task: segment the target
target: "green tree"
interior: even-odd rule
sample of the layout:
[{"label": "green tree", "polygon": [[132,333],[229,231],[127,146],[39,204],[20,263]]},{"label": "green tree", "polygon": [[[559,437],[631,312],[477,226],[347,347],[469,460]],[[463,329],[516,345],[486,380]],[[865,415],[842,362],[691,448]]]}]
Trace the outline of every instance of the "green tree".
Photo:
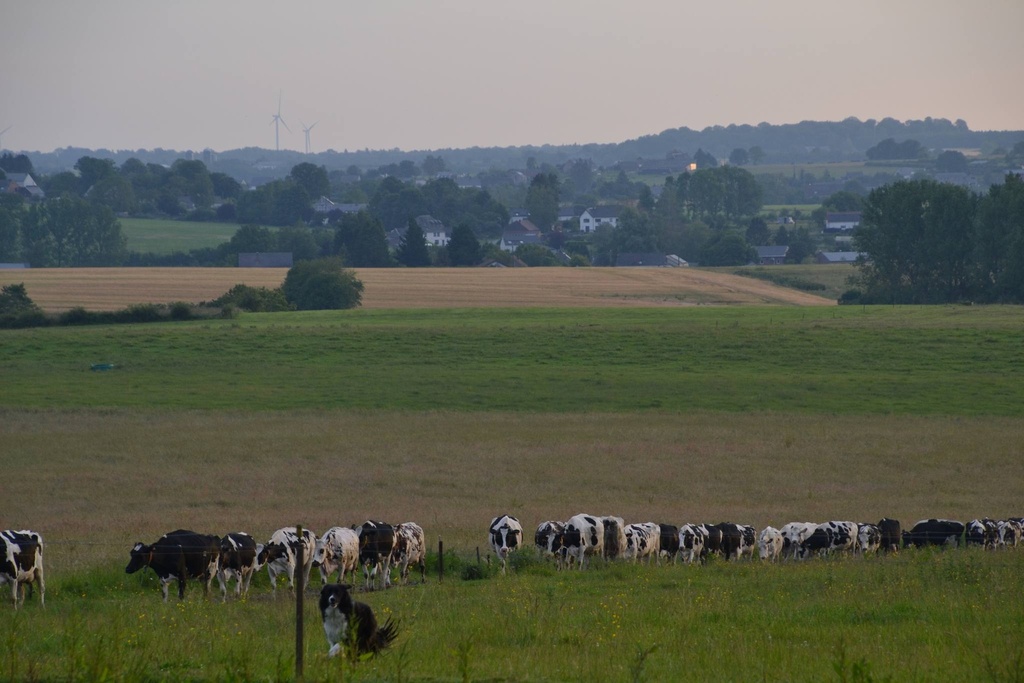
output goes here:
[{"label": "green tree", "polygon": [[694,155],[694,161],[696,164],[698,170],[705,169],[709,169],[718,167],[718,161],[714,156],[700,148],[697,151]]},{"label": "green tree", "polygon": [[276,235],[276,252],[290,252],[293,256],[293,261],[308,260],[321,256],[321,249],[315,238],[312,230],[304,225],[298,225],[280,228]]},{"label": "green tree", "polygon": [[993,185],[978,207],[976,235],[974,250],[976,292],[986,301],[1024,303],[1024,179],[1015,174],[1008,174],[1002,185]]},{"label": "green tree", "polygon": [[963,173],[968,171],[968,160],[964,154],[955,150],[947,150],[942,152],[936,157],[935,166],[937,171],[942,172],[958,172]]},{"label": "green tree", "polygon": [[555,173],[541,173],[534,176],[527,191],[525,206],[530,215],[530,220],[536,224],[543,232],[549,231],[557,219],[558,213],[560,190],[560,181]]},{"label": "green tree", "polygon": [[210,178],[215,196],[223,200],[232,200],[237,199],[242,192],[241,184],[234,178],[224,173],[216,172],[210,173]]},{"label": "green tree", "polygon": [[117,170],[114,161],[110,159],[102,159],[86,156],[82,156],[76,163],[74,168],[79,171],[79,194],[83,194],[105,177],[116,174]]},{"label": "green tree", "polygon": [[226,253],[236,255],[242,253],[269,253],[277,251],[277,237],[273,231],[265,227],[252,224],[247,224],[239,227],[232,236],[226,246]]},{"label": "green tree", "polygon": [[40,313],[41,309],[34,303],[28,295],[24,283],[6,285],[0,288],[0,318],[7,317],[16,317],[28,314],[36,313]]},{"label": "green tree", "polygon": [[760,146],[752,146],[748,151],[748,155],[750,160],[754,165],[758,165],[763,161],[765,157],[765,153]]},{"label": "green tree", "polygon": [[396,260],[407,267],[420,267],[429,266],[431,262],[430,255],[424,234],[415,219],[410,219],[405,233],[402,238],[396,253]]},{"label": "green tree", "polygon": [[445,171],[446,169],[446,165],[443,159],[440,156],[428,155],[427,156],[422,163],[422,170],[425,175],[434,176]]},{"label": "green tree", "polygon": [[593,162],[588,159],[575,159],[569,163],[566,169],[566,174],[568,179],[571,183],[574,193],[574,197],[588,193],[593,189],[594,179],[594,175]]},{"label": "green tree", "polygon": [[767,245],[771,237],[770,230],[765,220],[760,217],[755,217],[750,220],[745,234],[745,238],[748,243],[752,245]]},{"label": "green tree", "polygon": [[804,260],[813,255],[815,250],[815,243],[807,227],[799,227],[789,239],[789,249],[786,256],[787,262],[797,264],[804,262]]},{"label": "green tree", "polygon": [[475,266],[480,262],[482,253],[481,245],[472,228],[467,223],[459,223],[452,231],[447,249],[450,266]]},{"label": "green tree", "polygon": [[387,267],[393,265],[384,228],[380,220],[365,211],[361,211],[356,214],[344,214],[336,226],[334,250],[341,255],[347,263],[354,267]]},{"label": "green tree", "polygon": [[299,262],[289,269],[281,288],[287,301],[298,310],[328,310],[353,308],[360,305],[364,285],[351,270],[344,268],[342,260],[335,258],[326,258]]},{"label": "green tree", "polygon": [[137,204],[133,188],[129,180],[118,172],[104,177],[91,187],[88,197],[91,202],[107,207],[116,213],[131,213],[136,210]]},{"label": "green tree", "polygon": [[170,177],[164,180],[178,191],[181,195],[188,196],[197,208],[207,208],[212,204],[214,197],[214,188],[208,170],[203,162],[199,160],[178,159],[171,165]]},{"label": "green tree", "polygon": [[531,267],[544,267],[557,266],[561,265],[551,250],[544,246],[539,244],[523,244],[516,248],[515,256]]},{"label": "green tree", "polygon": [[30,207],[22,222],[22,237],[23,257],[35,267],[76,267],[121,265],[127,254],[126,241],[119,222],[108,207],[94,205],[81,198],[66,195]]},{"label": "green tree", "polygon": [[703,266],[731,266],[744,265],[753,261],[756,257],[756,252],[744,239],[740,234],[730,233],[718,233],[711,237],[703,247],[700,261]]},{"label": "green tree", "polygon": [[310,199],[316,201],[322,196],[329,196],[331,187],[327,171],[324,166],[317,166],[311,163],[303,162],[292,167],[289,177],[299,186],[303,188]]},{"label": "green tree", "polygon": [[[369,211],[382,222],[386,230],[400,229],[407,225],[409,219],[418,216],[431,213],[420,189],[406,184],[394,177],[387,177],[382,180],[372,195],[368,207]],[[435,215],[444,222],[444,217]]]},{"label": "green tree", "polygon": [[0,204],[0,262],[12,262],[17,261],[21,258],[20,241],[20,217],[22,213],[20,209]]},{"label": "green tree", "polygon": [[972,247],[977,201],[969,191],[960,187],[928,180],[898,181],[872,191],[867,198],[860,225],[854,234],[854,248],[867,254],[860,264],[860,277],[868,301],[907,303],[930,303],[959,301],[966,297],[970,289]]},{"label": "green tree", "polygon": [[729,163],[736,166],[742,166],[748,164],[750,161],[750,156],[747,150],[742,148],[734,148],[729,156]]}]

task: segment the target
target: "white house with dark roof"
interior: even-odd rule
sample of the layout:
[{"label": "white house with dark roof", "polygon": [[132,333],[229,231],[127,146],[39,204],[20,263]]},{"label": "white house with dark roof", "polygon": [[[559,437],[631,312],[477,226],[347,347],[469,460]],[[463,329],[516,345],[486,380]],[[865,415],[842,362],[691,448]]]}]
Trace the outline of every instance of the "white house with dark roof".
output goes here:
[{"label": "white house with dark roof", "polygon": [[444,225],[440,220],[428,215],[422,215],[415,218],[417,224],[424,234],[425,240],[428,245],[437,246],[446,246],[450,240],[450,235]]},{"label": "white house with dark roof", "polygon": [[45,194],[29,173],[18,173],[8,172],[5,180],[0,180],[0,188],[9,193],[19,194],[27,199],[37,200],[41,200],[45,198]]},{"label": "white house with dark roof", "polygon": [[526,244],[542,244],[542,236],[540,231],[532,222],[527,219],[522,219],[507,226],[503,232],[499,246],[502,251],[513,252],[520,246]]},{"label": "white house with dark roof", "polygon": [[851,231],[858,227],[861,221],[861,212],[856,211],[852,212],[826,212],[824,232],[844,232]]},{"label": "white house with dark roof", "polygon": [[580,217],[580,232],[586,233],[595,232],[600,226],[606,225],[615,228],[618,226],[618,219],[623,207],[615,205],[601,205],[584,210]]}]

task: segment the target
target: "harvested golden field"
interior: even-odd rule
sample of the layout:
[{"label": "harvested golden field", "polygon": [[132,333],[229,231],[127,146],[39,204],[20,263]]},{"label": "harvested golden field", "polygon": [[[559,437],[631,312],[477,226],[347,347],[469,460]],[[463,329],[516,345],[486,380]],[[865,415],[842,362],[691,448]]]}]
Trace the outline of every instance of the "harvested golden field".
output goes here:
[{"label": "harvested golden field", "polygon": [[[554,268],[496,269],[357,269],[357,276],[364,282],[363,308],[503,307],[595,307],[715,305],[833,305],[832,300],[758,280],[698,269],[626,268]],[[58,312],[81,306],[93,310],[116,310],[140,303],[200,302],[215,299],[236,284],[276,287],[283,281],[285,269],[189,268],[84,268],[56,269],[0,270],[0,285],[24,283],[29,296],[46,311]]]}]

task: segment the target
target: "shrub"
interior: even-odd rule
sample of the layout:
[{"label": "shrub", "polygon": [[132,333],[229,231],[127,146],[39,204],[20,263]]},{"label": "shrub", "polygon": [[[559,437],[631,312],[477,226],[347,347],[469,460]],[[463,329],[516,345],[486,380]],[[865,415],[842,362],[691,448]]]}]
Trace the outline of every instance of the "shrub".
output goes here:
[{"label": "shrub", "polygon": [[29,313],[39,312],[40,310],[27,294],[24,283],[3,286],[0,290],[0,316],[20,316]]},{"label": "shrub", "polygon": [[192,319],[194,316],[192,305],[187,302],[179,301],[171,304],[169,308],[169,315],[172,320],[182,321]]},{"label": "shrub", "polygon": [[253,312],[272,312],[293,310],[293,306],[288,302],[281,288],[273,289],[262,287],[253,287],[238,283],[222,296],[210,303],[214,306],[224,307],[230,305],[242,310]]},{"label": "shrub", "polygon": [[334,258],[328,258],[299,262],[289,270],[281,289],[288,302],[299,310],[325,310],[353,308],[360,305],[363,283],[357,279],[352,271],[344,268],[340,259]]}]

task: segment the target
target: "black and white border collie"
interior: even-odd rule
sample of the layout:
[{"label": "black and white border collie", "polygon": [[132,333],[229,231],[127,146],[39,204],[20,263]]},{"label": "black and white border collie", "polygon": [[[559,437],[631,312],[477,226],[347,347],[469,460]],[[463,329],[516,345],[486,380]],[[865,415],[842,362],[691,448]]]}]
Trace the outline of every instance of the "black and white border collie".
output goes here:
[{"label": "black and white border collie", "polygon": [[345,584],[329,584],[322,587],[319,603],[325,634],[330,647],[328,655],[334,658],[346,645],[351,644],[355,649],[356,654],[376,653],[391,645],[398,633],[397,626],[389,616],[383,627],[378,627],[377,621],[370,606],[364,603],[353,601],[349,592],[350,586]]}]

